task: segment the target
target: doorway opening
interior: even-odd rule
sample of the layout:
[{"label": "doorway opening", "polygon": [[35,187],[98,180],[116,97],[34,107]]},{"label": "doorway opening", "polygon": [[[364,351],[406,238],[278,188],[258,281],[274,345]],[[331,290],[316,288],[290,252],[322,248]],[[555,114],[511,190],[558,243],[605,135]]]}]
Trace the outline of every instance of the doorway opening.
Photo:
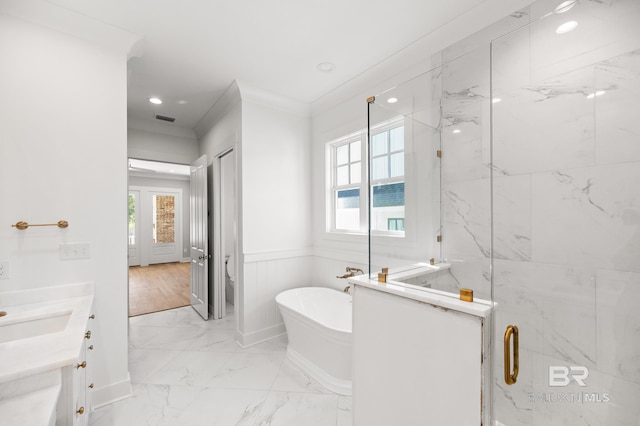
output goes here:
[{"label": "doorway opening", "polygon": [[190,285],[189,259],[188,254],[189,240],[189,166],[167,163],[129,159],[128,226],[129,288],[129,316],[135,316],[189,305]]}]

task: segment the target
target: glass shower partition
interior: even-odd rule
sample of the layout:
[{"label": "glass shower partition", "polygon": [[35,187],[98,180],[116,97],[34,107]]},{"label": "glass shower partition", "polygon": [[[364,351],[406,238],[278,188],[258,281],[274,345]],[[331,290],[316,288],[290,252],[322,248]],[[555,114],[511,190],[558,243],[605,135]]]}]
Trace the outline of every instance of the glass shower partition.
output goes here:
[{"label": "glass shower partition", "polygon": [[439,69],[435,69],[368,99],[368,122],[369,194],[368,205],[369,249],[369,274],[374,279],[387,271],[389,279],[423,288],[427,287],[436,288],[443,275],[442,254],[440,246],[440,114],[439,99],[441,91]]},{"label": "glass shower partition", "polygon": [[[492,298],[497,304],[494,337],[493,417],[496,425],[640,425],[640,285],[640,61],[640,3],[636,0],[563,2],[538,1],[528,8],[530,24],[491,42],[491,155],[492,227],[491,270]],[[510,325],[518,327],[519,359],[513,354],[515,342],[504,333]],[[512,366],[518,361],[517,375]]]}]

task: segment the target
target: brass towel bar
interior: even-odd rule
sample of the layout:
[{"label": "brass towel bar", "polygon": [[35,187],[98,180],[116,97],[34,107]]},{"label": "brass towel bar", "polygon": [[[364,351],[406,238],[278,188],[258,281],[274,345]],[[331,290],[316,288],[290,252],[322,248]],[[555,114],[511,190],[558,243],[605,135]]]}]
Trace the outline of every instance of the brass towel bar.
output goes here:
[{"label": "brass towel bar", "polygon": [[61,220],[56,223],[52,224],[28,224],[27,222],[21,221],[20,221],[15,224],[10,225],[20,230],[24,230],[30,227],[41,226],[56,226],[60,228],[66,228],[70,225],[69,224],[66,220]]}]

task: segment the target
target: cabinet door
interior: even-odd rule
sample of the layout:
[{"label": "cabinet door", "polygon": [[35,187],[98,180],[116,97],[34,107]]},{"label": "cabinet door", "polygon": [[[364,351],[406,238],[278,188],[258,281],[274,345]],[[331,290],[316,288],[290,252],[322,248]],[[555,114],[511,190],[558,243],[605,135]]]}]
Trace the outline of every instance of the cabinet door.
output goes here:
[{"label": "cabinet door", "polygon": [[73,395],[73,408],[74,412],[73,417],[73,426],[84,426],[88,424],[89,411],[86,402],[86,393],[85,389],[87,364],[86,355],[87,340],[83,339],[83,346],[77,363],[74,368]]},{"label": "cabinet door", "polygon": [[[92,411],[92,393],[95,386],[93,381],[94,365],[94,354],[96,349],[95,344],[95,339],[91,339],[85,340],[86,351],[85,351],[87,363],[85,375],[86,380],[84,384],[85,396],[85,407],[88,411]],[[95,323],[95,314],[92,313],[89,319],[88,326],[88,330],[91,330],[95,331],[96,327],[92,327]],[[89,416],[87,414],[87,421]]]}]

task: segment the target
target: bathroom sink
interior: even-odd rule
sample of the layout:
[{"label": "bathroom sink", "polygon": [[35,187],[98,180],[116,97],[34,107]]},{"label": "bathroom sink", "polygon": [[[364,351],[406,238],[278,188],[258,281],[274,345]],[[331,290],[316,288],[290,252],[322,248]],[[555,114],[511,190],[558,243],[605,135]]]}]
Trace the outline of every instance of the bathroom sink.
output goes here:
[{"label": "bathroom sink", "polygon": [[19,315],[18,318],[12,319],[10,313],[0,319],[0,343],[30,338],[63,331],[66,327],[72,312],[71,310],[66,310],[62,311],[42,313],[36,315]]}]

